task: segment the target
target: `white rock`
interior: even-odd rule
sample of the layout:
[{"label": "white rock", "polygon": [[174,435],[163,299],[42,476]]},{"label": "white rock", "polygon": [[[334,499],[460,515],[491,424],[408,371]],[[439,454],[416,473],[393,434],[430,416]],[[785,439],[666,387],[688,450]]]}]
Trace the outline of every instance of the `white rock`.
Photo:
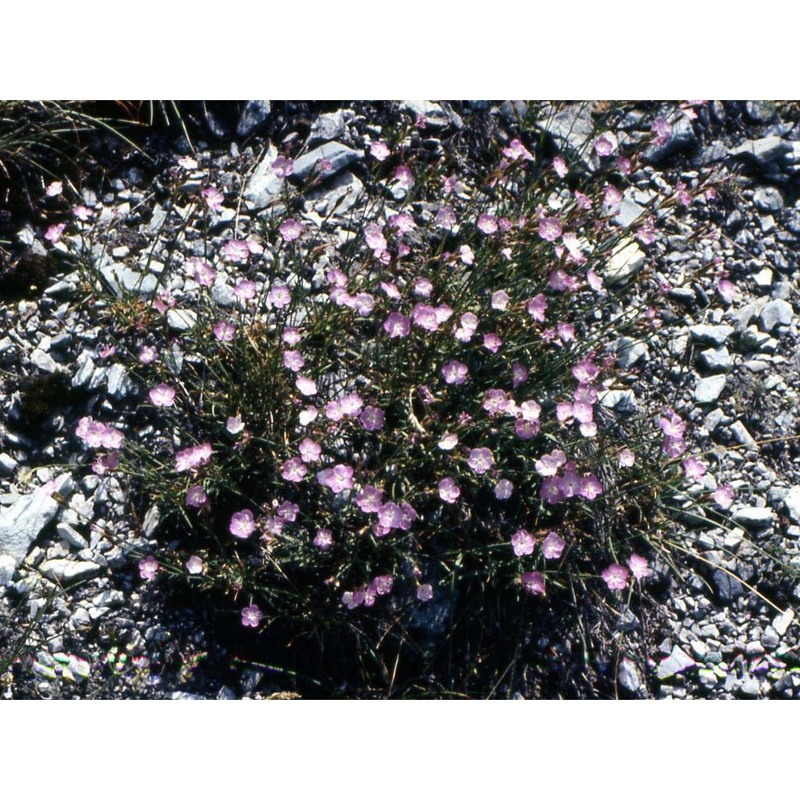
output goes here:
[{"label": "white rock", "polygon": [[167,322],[171,330],[180,331],[186,331],[192,329],[197,323],[197,313],[188,309],[175,310],[177,309],[171,309],[167,311]]},{"label": "white rock", "polygon": [[697,402],[704,404],[716,401],[724,388],[726,383],[726,379],[724,375],[718,375],[700,379],[696,382],[694,397]]},{"label": "white rock", "polygon": [[696,661],[686,654],[677,644],[673,648],[669,656],[661,661],[657,669],[657,676],[659,680],[665,680],[673,677],[679,673],[696,665]]},{"label": "white rock", "polygon": [[733,521],[748,528],[762,528],[770,526],[774,522],[775,515],[771,508],[751,506],[746,506],[740,508],[733,512],[732,517]]},{"label": "white rock", "polygon": [[46,525],[54,519],[59,510],[59,502],[52,496],[54,492],[66,497],[72,493],[74,486],[70,476],[62,475],[54,481],[53,485],[46,485],[19,499],[11,506],[0,513],[0,555],[4,554],[10,556],[18,563],[26,557],[31,546]]},{"label": "white rock", "polygon": [[689,330],[690,334],[694,340],[704,343],[712,344],[718,347],[723,345],[734,332],[735,329],[729,325],[715,325],[700,324],[691,326]]},{"label": "white rock", "polygon": [[621,283],[638,273],[644,267],[646,256],[637,243],[630,239],[624,239],[613,249],[602,275],[608,284],[613,284]]},{"label": "white rock", "polygon": [[16,567],[16,561],[11,555],[0,555],[0,587],[8,586],[12,582]]},{"label": "white rock", "polygon": [[795,613],[793,609],[790,608],[775,617],[772,623],[773,627],[780,637],[784,636],[795,617]]},{"label": "white rock", "polygon": [[793,522],[800,523],[800,486],[793,486],[784,498],[784,503],[790,518]]},{"label": "white rock", "polygon": [[80,579],[87,579],[93,577],[99,573],[101,569],[99,565],[93,562],[83,561],[74,561],[67,559],[52,559],[45,562],[41,565],[41,569],[44,575],[49,578],[67,583]]}]

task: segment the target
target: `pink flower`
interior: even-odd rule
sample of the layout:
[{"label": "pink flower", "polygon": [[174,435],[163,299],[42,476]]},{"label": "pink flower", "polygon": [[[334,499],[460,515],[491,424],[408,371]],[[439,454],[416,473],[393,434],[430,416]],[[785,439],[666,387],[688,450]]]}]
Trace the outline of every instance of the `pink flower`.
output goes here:
[{"label": "pink flower", "polygon": [[635,455],[633,451],[628,448],[623,448],[617,455],[619,465],[622,467],[631,467],[635,462]]},{"label": "pink flower", "polygon": [[535,546],[535,539],[526,529],[519,529],[516,533],[511,536],[511,541],[514,554],[519,557],[532,554]]},{"label": "pink flower", "polygon": [[368,431],[376,431],[382,428],[384,420],[384,411],[374,406],[366,406],[359,416],[359,420],[363,428]]},{"label": "pink flower", "polygon": [[336,494],[353,489],[353,468],[343,464],[339,464],[330,469],[322,470],[317,475],[318,481],[329,488]]},{"label": "pink flower", "polygon": [[554,170],[558,176],[563,179],[567,175],[569,171],[567,164],[562,156],[556,156],[553,160],[553,166]]},{"label": "pink flower", "polygon": [[237,417],[229,417],[226,421],[226,430],[233,435],[237,435],[243,431],[245,426],[240,415],[235,416]]},{"label": "pink flower", "polygon": [[235,326],[226,321],[220,321],[213,326],[213,333],[216,339],[221,342],[226,343],[233,341],[235,334]]},{"label": "pink flower", "polygon": [[138,356],[139,360],[142,364],[148,365],[154,362],[157,358],[158,352],[156,347],[145,345],[141,349]]},{"label": "pink flower", "polygon": [[465,383],[468,375],[468,366],[458,361],[454,360],[445,364],[441,369],[444,379],[447,384],[461,385]]},{"label": "pink flower", "polygon": [[452,478],[448,477],[440,481],[438,485],[438,490],[440,498],[445,502],[450,504],[455,503],[461,493],[460,489]]},{"label": "pink flower", "polygon": [[604,135],[602,135],[596,140],[594,145],[596,153],[600,156],[608,156],[613,152],[614,146],[612,141]]},{"label": "pink flower", "polygon": [[524,572],[521,577],[524,590],[533,595],[545,595],[546,591],[544,577],[541,572]]},{"label": "pink flower", "polygon": [[388,334],[390,338],[404,337],[408,336],[411,327],[409,318],[397,312],[391,312],[383,325],[384,329]]},{"label": "pink flower", "polygon": [[371,484],[365,484],[357,495],[355,501],[357,506],[365,513],[378,513],[383,503],[383,490],[379,489]]},{"label": "pink flower", "polygon": [[483,347],[493,353],[497,353],[501,348],[503,343],[501,337],[495,333],[491,332],[484,335],[483,340]]},{"label": "pink flower", "polygon": [[491,305],[494,310],[505,310],[507,307],[510,300],[508,293],[503,290],[498,290],[491,295]]},{"label": "pink flower", "polygon": [[44,238],[54,244],[58,243],[60,240],[66,227],[66,223],[58,223],[60,224],[51,225],[44,234]]},{"label": "pink flower", "polygon": [[431,600],[433,596],[433,590],[431,584],[422,584],[417,587],[416,594],[417,599],[421,602],[427,602]]},{"label": "pink flower", "polygon": [[620,591],[625,590],[630,573],[628,569],[624,566],[616,563],[607,567],[602,573],[602,578],[606,583],[609,590],[614,591]]},{"label": "pink flower", "polygon": [[317,392],[317,386],[314,380],[301,375],[296,378],[295,384],[299,391],[306,396],[314,396]]},{"label": "pink flower", "polygon": [[370,588],[378,595],[385,595],[390,593],[392,589],[394,579],[392,575],[388,574],[377,576],[370,582]]},{"label": "pink flower", "polygon": [[212,454],[212,447],[210,443],[205,443],[179,451],[175,454],[176,462],[176,472],[180,472],[189,471],[206,464],[211,460]]},{"label": "pink flower", "polygon": [[52,197],[57,196],[62,193],[63,189],[63,183],[60,181],[54,181],[49,184],[46,188],[45,193],[47,197]]},{"label": "pink flower", "polygon": [[284,308],[291,303],[291,294],[289,288],[283,284],[274,284],[270,289],[266,297],[267,302],[271,307],[280,308]]},{"label": "pink flower", "polygon": [[283,355],[283,362],[285,367],[294,372],[299,372],[306,363],[299,352],[295,350],[286,350]]},{"label": "pink flower", "polygon": [[138,565],[141,578],[145,580],[150,580],[155,576],[159,569],[159,565],[156,559],[152,556],[148,556],[140,561]]},{"label": "pink flower", "polygon": [[471,450],[467,462],[470,467],[476,474],[481,475],[490,470],[494,464],[494,460],[492,452],[487,448],[476,448]]},{"label": "pink flower", "polygon": [[621,192],[613,185],[608,184],[604,187],[603,196],[603,206],[608,212],[613,214],[618,211],[622,198]]},{"label": "pink flower", "polygon": [[534,467],[538,474],[544,477],[550,477],[556,475],[560,467],[566,464],[566,454],[561,450],[555,449],[549,454],[545,454],[535,462]]},{"label": "pink flower", "polygon": [[196,555],[192,555],[185,563],[185,567],[188,573],[193,575],[202,573],[204,564],[201,558]]},{"label": "pink flower", "polygon": [[332,530],[326,528],[322,528],[317,530],[313,543],[317,548],[324,552],[332,548],[333,540]]},{"label": "pink flower", "polygon": [[602,485],[596,476],[589,474],[582,477],[578,492],[581,496],[590,501],[595,499],[601,495],[603,491]]},{"label": "pink flower", "polygon": [[493,215],[484,213],[479,216],[477,220],[477,226],[480,231],[486,235],[494,234],[498,229],[498,219]]},{"label": "pink flower", "polygon": [[700,460],[692,456],[691,456],[683,460],[682,464],[686,477],[699,483],[702,483],[702,479],[706,472],[706,467]]},{"label": "pink flower", "polygon": [[293,218],[289,218],[282,223],[279,227],[279,233],[285,242],[290,242],[298,239],[302,233],[303,227],[300,222]]},{"label": "pink flower", "polygon": [[116,349],[117,349],[115,345],[104,345],[99,349],[98,354],[100,358],[104,359],[109,358],[116,354]]},{"label": "pink flower", "polygon": [[513,161],[520,159],[529,160],[533,161],[533,156],[529,151],[522,143],[519,139],[513,139],[507,147],[503,148],[503,154],[508,158]]},{"label": "pink flower", "polygon": [[651,575],[652,571],[646,558],[637,554],[632,554],[628,560],[628,564],[635,579],[641,580]]},{"label": "pink flower", "polygon": [[456,224],[456,216],[452,209],[448,206],[443,206],[437,213],[435,219],[436,225],[448,229],[452,229]]},{"label": "pink flower", "polygon": [[512,386],[516,388],[524,383],[528,380],[529,374],[527,369],[524,364],[517,362],[512,365]]},{"label": "pink flower", "polygon": [[652,127],[653,133],[655,134],[654,143],[659,146],[665,144],[668,140],[671,134],[672,129],[668,122],[663,117],[659,117],[654,120]]},{"label": "pink flower", "polygon": [[294,170],[294,161],[291,159],[281,155],[280,154],[271,164],[272,169],[276,177],[282,178],[286,178],[292,175]]},{"label": "pink flower", "polygon": [[281,471],[281,475],[283,479],[291,482],[300,482],[307,475],[308,469],[300,458],[294,457],[285,462],[282,466]]},{"label": "pink flower", "polygon": [[201,191],[201,195],[206,203],[207,207],[213,212],[217,212],[221,210],[224,199],[224,194],[214,187],[207,187]]},{"label": "pink flower", "polygon": [[548,305],[548,301],[544,295],[540,293],[533,298],[527,301],[526,308],[527,313],[537,322],[545,322],[545,315]]},{"label": "pink flower", "polygon": [[673,437],[667,436],[664,441],[662,449],[665,454],[671,458],[676,458],[684,453],[686,449],[686,444],[682,437]]},{"label": "pink flower", "polygon": [[632,169],[632,165],[631,160],[623,156],[619,156],[615,159],[615,163],[620,173],[626,176],[630,175]]},{"label": "pink flower", "polygon": [[454,449],[457,445],[459,440],[457,434],[447,434],[438,442],[438,447],[443,450],[448,451]]},{"label": "pink flower", "polygon": [[500,479],[495,486],[494,493],[496,498],[503,501],[509,499],[513,493],[514,487],[513,483],[507,479]]},{"label": "pink flower", "polygon": [[94,473],[101,477],[105,475],[109,472],[114,471],[119,465],[120,456],[119,451],[116,450],[100,455],[92,465],[92,469]]},{"label": "pink flower", "polygon": [[299,445],[300,456],[303,462],[308,463],[319,461],[321,456],[321,445],[309,438],[304,438]]},{"label": "pink flower", "polygon": [[542,550],[543,554],[546,559],[558,559],[562,554],[566,545],[565,541],[558,536],[554,531],[550,531],[546,537],[542,544]]},{"label": "pink flower", "polygon": [[407,213],[398,213],[388,217],[387,221],[388,225],[396,230],[400,234],[409,233],[417,227],[412,216]]},{"label": "pink flower", "polygon": [[682,438],[686,429],[686,424],[674,411],[668,410],[663,418],[659,418],[659,426],[666,437]]},{"label": "pink flower", "polygon": [[599,374],[599,369],[591,356],[579,360],[572,370],[573,375],[579,383],[586,384],[590,383],[595,380]]},{"label": "pink flower", "polygon": [[713,494],[714,500],[721,509],[726,510],[730,508],[733,503],[734,497],[734,489],[730,483],[726,483],[717,487]]},{"label": "pink flower", "polygon": [[240,301],[244,301],[252,299],[255,297],[257,287],[255,282],[248,279],[240,279],[233,288],[233,293]]},{"label": "pink flower", "polygon": [[195,508],[201,508],[208,502],[208,498],[201,485],[195,485],[188,488],[185,495],[185,502],[187,506]]},{"label": "pink flower", "polygon": [[584,210],[590,210],[593,206],[593,200],[578,190],[575,190],[574,194],[578,207]]},{"label": "pink flower", "polygon": [[553,242],[562,235],[562,227],[558,220],[553,218],[544,217],[540,220],[539,227],[539,236],[547,241]]},{"label": "pink flower", "polygon": [[382,141],[372,142],[370,146],[370,154],[377,160],[381,162],[387,159],[391,154],[390,148]]},{"label": "pink flower", "polygon": [[728,279],[722,279],[718,281],[717,290],[720,295],[727,303],[731,303],[735,301],[737,293],[737,290],[734,284]]},{"label": "pink flower", "polygon": [[255,529],[255,525],[253,513],[248,509],[233,513],[229,526],[229,530],[232,535],[241,539],[247,539],[252,535]]},{"label": "pink flower", "polygon": [[409,167],[401,165],[396,168],[394,175],[394,182],[398,183],[402,188],[409,189],[414,185],[414,180],[413,175]]},{"label": "pink flower", "polygon": [[175,404],[174,400],[176,392],[175,388],[166,385],[162,383],[150,390],[149,397],[154,406],[161,407],[169,407]]},{"label": "pink flower", "polygon": [[257,628],[263,620],[263,613],[257,605],[252,604],[242,609],[241,614],[241,622],[242,626],[247,627]]},{"label": "pink flower", "polygon": [[86,221],[93,216],[94,213],[93,210],[83,205],[77,205],[72,210],[73,215],[78,219],[82,221]]}]

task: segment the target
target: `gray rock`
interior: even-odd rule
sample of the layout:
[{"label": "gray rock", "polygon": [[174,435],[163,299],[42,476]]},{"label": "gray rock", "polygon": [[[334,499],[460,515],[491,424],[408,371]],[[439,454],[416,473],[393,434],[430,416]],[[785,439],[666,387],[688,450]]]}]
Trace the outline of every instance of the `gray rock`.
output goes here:
[{"label": "gray rock", "polygon": [[775,514],[770,508],[753,506],[745,506],[739,508],[733,512],[732,517],[733,521],[747,528],[756,529],[768,527],[772,525],[775,519]]},{"label": "gray rock", "polygon": [[11,476],[18,466],[18,462],[13,457],[6,453],[0,453],[0,475]]},{"label": "gray rock", "polygon": [[678,120],[672,123],[670,135],[665,143],[661,145],[652,145],[645,149],[643,157],[646,162],[653,164],[659,163],[674,153],[691,149],[697,145],[697,139],[690,121],[682,115]]},{"label": "gray rock", "polygon": [[789,608],[774,618],[772,622],[773,629],[775,629],[779,636],[784,637],[795,617],[795,613],[793,609]]},{"label": "gray rock", "polygon": [[640,361],[649,359],[649,350],[648,345],[644,342],[635,340],[629,337],[622,336],[616,343],[617,355],[617,364],[624,369],[629,369]]},{"label": "gray rock", "polygon": [[349,109],[341,109],[332,113],[321,114],[312,124],[308,139],[307,146],[312,147],[318,144],[340,138],[346,133],[347,125],[355,118],[355,113]]},{"label": "gray rock", "polygon": [[96,367],[95,363],[91,356],[85,350],[79,354],[77,361],[78,369],[71,379],[71,385],[75,388],[85,386],[90,383]]},{"label": "gray rock", "polygon": [[14,558],[17,564],[26,557],[31,546],[45,526],[55,518],[59,510],[59,502],[51,495],[55,492],[66,498],[74,491],[74,484],[70,475],[64,474],[55,479],[52,485],[45,485],[22,497],[9,507],[0,513],[0,555],[6,554]]},{"label": "gray rock", "polygon": [[755,140],[750,140],[735,148],[729,149],[729,155],[747,159],[763,168],[782,157],[792,152],[792,143],[776,136],[770,136]]},{"label": "gray rock", "polygon": [[550,121],[546,130],[563,149],[570,149],[579,154],[586,166],[592,169],[591,150],[587,145],[589,141],[595,134],[595,126],[588,103],[574,103],[567,108],[557,113]]},{"label": "gray rock", "polygon": [[52,580],[56,580],[65,583],[69,583],[81,579],[88,579],[97,575],[101,571],[101,567],[96,563],[88,561],[74,561],[67,559],[52,559],[42,563],[41,568],[44,575]]},{"label": "gray rock", "polygon": [[237,298],[233,290],[233,287],[226,283],[215,283],[210,289],[211,296],[215,303],[224,308],[229,308],[237,304]]},{"label": "gray rock", "polygon": [[44,372],[51,374],[56,372],[61,369],[60,365],[46,352],[44,350],[37,348],[31,353],[30,358],[31,362],[39,369]]},{"label": "gray rock", "polygon": [[760,271],[753,275],[753,279],[756,284],[757,285],[762,288],[767,288],[771,286],[773,281],[773,271],[768,267],[763,267]]},{"label": "gray rock", "polygon": [[307,202],[316,213],[325,218],[332,214],[336,216],[341,216],[347,214],[357,202],[363,193],[363,184],[357,177],[350,172],[345,172],[335,176],[323,186],[308,192],[307,197]]},{"label": "gray rock", "polygon": [[693,340],[703,343],[712,344],[718,347],[724,345],[728,338],[733,334],[735,329],[729,325],[712,325],[700,324],[691,326],[689,330],[691,336]]},{"label": "gray rock", "polygon": [[278,153],[277,149],[274,145],[270,145],[267,151],[247,181],[243,194],[246,205],[249,210],[256,210],[266,208],[278,200],[284,189],[284,179],[276,176],[271,165],[277,157]]},{"label": "gray rock", "polygon": [[122,364],[114,364],[108,369],[107,376],[107,391],[109,396],[113,399],[120,400],[127,396],[133,388],[133,384],[125,368]]},{"label": "gray rock", "polygon": [[694,397],[697,403],[705,404],[714,402],[718,399],[726,384],[726,377],[722,374],[699,379],[696,384],[694,392]]},{"label": "gray rock", "polygon": [[59,522],[56,527],[59,537],[70,545],[79,549],[84,549],[89,547],[89,542],[69,524],[64,522]]},{"label": "gray rock", "polygon": [[614,249],[610,255],[603,271],[603,277],[609,285],[621,284],[639,272],[645,266],[646,256],[637,243],[630,239],[623,239]]},{"label": "gray rock", "polygon": [[763,186],[756,189],[753,197],[753,201],[756,207],[761,211],[768,212],[772,212],[780,210],[784,207],[784,202],[782,194],[777,188],[770,186]]},{"label": "gray rock", "polygon": [[669,656],[660,662],[657,669],[657,676],[659,680],[667,680],[684,671],[692,667],[696,666],[696,661],[686,654],[679,646],[675,645],[672,650]]},{"label": "gray rock", "polygon": [[13,580],[16,569],[17,562],[11,555],[0,555],[0,587],[7,587]]},{"label": "gray rock", "polygon": [[627,191],[621,201],[618,214],[612,220],[621,227],[626,228],[630,227],[645,211],[645,207],[641,205],[630,197]]},{"label": "gray rock", "polygon": [[707,369],[713,372],[730,370],[733,365],[733,361],[729,351],[726,347],[721,347],[702,351],[699,356],[700,363]]},{"label": "gray rock", "polygon": [[458,129],[463,128],[463,122],[459,116],[446,104],[441,104],[428,101],[403,101],[400,105],[401,110],[409,112],[416,117],[420,116],[424,118],[426,125],[432,128],[442,129],[452,125]]},{"label": "gray rock", "polygon": [[762,329],[766,331],[771,332],[777,325],[786,326],[791,324],[794,314],[792,306],[786,300],[778,299],[767,302],[762,309],[759,317]]},{"label": "gray rock", "polygon": [[364,158],[364,153],[352,149],[338,142],[332,142],[321,145],[298,159],[294,162],[294,176],[299,180],[304,180],[311,176],[320,161],[326,158],[332,166],[325,174],[326,179],[331,177]]},{"label": "gray rock", "polygon": [[197,313],[190,309],[171,309],[167,311],[167,322],[170,329],[181,332],[190,330],[196,326],[197,322]]},{"label": "gray rock", "polygon": [[780,637],[776,630],[771,626],[767,626],[764,631],[760,639],[761,645],[767,650],[774,650],[780,643]]},{"label": "gray rock", "polygon": [[632,390],[609,390],[600,394],[598,399],[603,406],[607,408],[611,408],[621,413],[632,413],[636,411],[637,405],[635,395]]},{"label": "gray rock", "polygon": [[743,587],[741,581],[729,573],[719,569],[714,569],[711,574],[711,579],[719,601],[724,605],[729,605],[743,595]]},{"label": "gray rock", "polygon": [[241,114],[237,127],[237,135],[241,137],[248,136],[253,133],[269,118],[271,111],[271,103],[267,100],[252,100],[247,102]]},{"label": "gray rock", "polygon": [[760,683],[756,677],[748,677],[743,681],[739,687],[739,692],[742,697],[753,699],[758,698],[760,694]]},{"label": "gray rock", "polygon": [[739,419],[730,426],[731,433],[736,441],[750,451],[758,451],[758,445],[743,423]]},{"label": "gray rock", "polygon": [[628,696],[635,697],[640,697],[644,692],[644,688],[641,675],[638,669],[633,661],[627,658],[621,658],[617,673],[617,680],[620,687]]},{"label": "gray rock", "polygon": [[158,278],[152,274],[147,274],[133,270],[124,264],[112,264],[100,267],[100,273],[105,284],[113,293],[120,297],[128,293],[136,293],[142,296],[153,295],[158,287]]},{"label": "gray rock", "polygon": [[791,520],[796,523],[800,523],[800,485],[791,487],[783,500],[785,506],[788,514]]},{"label": "gray rock", "polygon": [[775,104],[770,101],[747,101],[745,104],[745,114],[750,120],[757,123],[766,124],[770,122],[775,118],[777,111]]}]

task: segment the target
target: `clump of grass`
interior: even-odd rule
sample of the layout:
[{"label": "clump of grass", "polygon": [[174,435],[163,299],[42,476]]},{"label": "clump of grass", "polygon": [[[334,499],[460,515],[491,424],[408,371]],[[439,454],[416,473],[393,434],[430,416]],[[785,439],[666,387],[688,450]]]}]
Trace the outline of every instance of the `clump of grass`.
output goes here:
[{"label": "clump of grass", "polygon": [[[208,234],[222,207],[239,202],[206,181],[199,194],[179,189],[160,235],[174,240],[148,300],[104,291],[78,218],[49,237],[64,251],[75,250],[115,324],[107,329],[117,358],[138,378],[144,391],[124,430],[85,416],[75,432],[97,456],[92,467],[100,475],[123,472],[162,513],[162,546],[138,562],[144,580],[163,576],[223,600],[235,647],[267,657],[297,686],[313,693],[349,680],[352,693],[496,696],[500,687],[537,686],[571,653],[588,670],[593,628],[640,598],[662,556],[686,482],[703,483],[705,466],[685,456],[685,424],[670,408],[655,417],[636,415],[615,391],[626,386],[613,345],[621,335],[646,338],[658,324],[667,297],[652,268],[624,274],[619,251],[640,259],[662,225],[694,198],[684,186],[666,188],[631,230],[614,222],[629,175],[637,173],[642,143],[619,144],[610,129],[620,109],[603,106],[603,125],[580,152],[554,150],[535,106],[512,141],[488,145],[485,172],[464,174],[453,159],[428,154],[410,124],[366,150],[371,177],[364,204],[344,216],[268,212],[249,230],[236,225],[221,239]],[[271,166],[286,181],[283,208],[297,208],[290,152]],[[323,184],[328,165],[320,163],[309,180]],[[650,138],[664,137],[668,124],[659,120]],[[307,660],[312,650],[324,661],[319,672]],[[186,158],[177,169],[197,173],[197,163]]]}]

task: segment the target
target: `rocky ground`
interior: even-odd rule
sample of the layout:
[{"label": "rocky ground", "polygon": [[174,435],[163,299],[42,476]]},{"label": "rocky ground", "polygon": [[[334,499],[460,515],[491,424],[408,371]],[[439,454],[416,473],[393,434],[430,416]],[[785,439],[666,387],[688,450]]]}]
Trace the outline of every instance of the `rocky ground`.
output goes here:
[{"label": "rocky ground", "polygon": [[[800,107],[791,104],[714,102],[698,107],[696,121],[680,118],[664,146],[652,148],[620,211],[627,225],[639,215],[651,189],[681,179],[690,187],[702,177],[727,178],[714,201],[696,202],[660,235],[649,254],[672,302],[673,313],[647,341],[617,340],[618,363],[628,371],[628,386],[614,395],[613,404],[672,405],[692,426],[694,441],[714,468],[699,492],[729,481],[737,492],[729,526],[701,530],[687,514],[685,540],[696,556],[693,569],[668,572],[668,585],[646,618],[621,619],[610,635],[620,656],[592,665],[611,689],[584,696],[703,698],[800,698],[800,632],[794,613],[800,598],[800,462],[798,392],[800,385]],[[0,278],[0,662],[13,662],[2,680],[5,697],[266,697],[287,691],[290,684],[265,666],[231,661],[231,643],[221,641],[199,608],[173,597],[169,603],[140,580],[132,554],[154,535],[159,521],[146,509],[131,517],[125,486],[115,478],[71,477],[79,456],[72,432],[78,419],[101,405],[121,412],[140,390],[122,368],[104,355],[104,329],[79,300],[79,273],[54,262],[43,243],[41,219],[3,216],[0,238],[14,240]],[[282,199],[260,164],[272,162],[280,145],[303,142],[309,152],[321,147],[337,173],[329,182],[305,195],[303,213],[323,216],[338,201],[340,212],[358,211],[360,185],[369,178],[361,164],[366,145],[405,115],[425,117],[424,142],[432,153],[449,148],[477,161],[488,139],[509,140],[519,104],[481,103],[366,104],[254,103],[188,108],[198,164],[227,189],[243,189],[242,219]],[[190,151],[182,137],[154,131],[141,139],[151,161],[108,134],[94,138],[85,167],[82,201],[95,212],[90,226],[124,217],[107,249],[113,257],[101,266],[109,283],[144,290],[168,242],[162,226],[167,188],[182,176],[176,161]],[[590,119],[587,106],[563,106],[549,132],[557,142],[580,145]],[[737,288],[737,297],[721,302],[715,286],[720,266]],[[635,136],[636,110],[626,122]],[[232,220],[219,218],[220,232]]]}]

